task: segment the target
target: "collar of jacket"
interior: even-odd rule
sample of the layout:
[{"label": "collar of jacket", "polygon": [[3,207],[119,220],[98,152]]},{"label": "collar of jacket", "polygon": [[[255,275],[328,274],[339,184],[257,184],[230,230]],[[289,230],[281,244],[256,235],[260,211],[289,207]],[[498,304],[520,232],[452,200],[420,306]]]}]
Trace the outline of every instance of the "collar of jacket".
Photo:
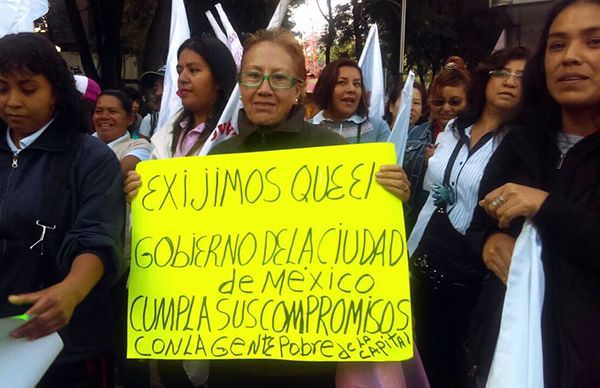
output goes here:
[{"label": "collar of jacket", "polygon": [[270,127],[258,126],[251,122],[246,115],[244,110],[239,111],[238,124],[240,132],[240,135],[246,137],[254,132],[265,134],[276,132],[283,132],[296,133],[301,132],[305,122],[304,119],[304,109],[302,105],[294,105],[291,110],[286,119],[277,125]]},{"label": "collar of jacket", "polygon": [[339,123],[349,122],[355,124],[361,124],[365,122],[368,118],[368,117],[355,114],[345,119],[341,120],[336,120],[325,117],[324,110],[322,110],[314,116],[312,120],[313,124],[318,125],[324,121]]},{"label": "collar of jacket", "polygon": [[[77,133],[73,131],[64,129],[69,127],[58,115],[55,119],[41,135],[29,146],[25,149],[35,149],[39,150],[57,152],[66,150],[72,142],[71,137]],[[0,148],[6,151],[11,152],[5,140],[8,127],[3,125],[0,134],[2,140],[0,142]]]}]

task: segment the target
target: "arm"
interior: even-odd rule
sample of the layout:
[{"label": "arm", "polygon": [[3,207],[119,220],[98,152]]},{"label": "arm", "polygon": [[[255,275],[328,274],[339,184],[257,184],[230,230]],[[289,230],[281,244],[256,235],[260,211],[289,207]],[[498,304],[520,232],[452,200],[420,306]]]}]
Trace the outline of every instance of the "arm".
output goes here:
[{"label": "arm", "polygon": [[104,272],[104,267],[99,257],[89,253],[83,253],[75,258],[68,274],[62,281],[48,288],[36,292],[9,296],[10,303],[21,305],[26,304],[34,304],[26,313],[33,318],[10,334],[13,338],[19,338],[25,337],[31,340],[46,336],[62,328],[68,324],[76,307],[89,293],[102,277]]}]

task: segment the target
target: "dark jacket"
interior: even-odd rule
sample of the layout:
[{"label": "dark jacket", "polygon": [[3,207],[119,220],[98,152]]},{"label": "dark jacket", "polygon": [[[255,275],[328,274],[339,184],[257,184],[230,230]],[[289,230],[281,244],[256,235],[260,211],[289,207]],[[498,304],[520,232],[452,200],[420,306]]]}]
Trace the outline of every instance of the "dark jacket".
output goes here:
[{"label": "dark jacket", "polygon": [[[600,132],[590,135],[578,142],[566,155],[561,167],[557,168],[561,153],[555,144],[556,135],[543,128],[516,128],[508,134],[488,165],[480,186],[480,197],[508,182],[522,184],[549,192],[548,197],[532,220],[540,234],[542,242],[542,257],[546,282],[542,319],[545,383],[546,387],[600,387],[600,277],[600,239],[597,234],[600,229]],[[480,373],[480,377],[486,378],[492,358],[497,335],[505,288],[495,276],[491,275],[473,318],[468,349]],[[479,207],[475,214],[468,235],[478,252],[482,251],[483,243],[490,234],[497,231],[497,222],[489,217]],[[517,237],[524,219],[515,219],[505,233]]]},{"label": "dark jacket", "polygon": [[211,150],[209,154],[221,154],[277,150],[347,144],[344,138],[328,129],[319,127],[304,121],[304,112],[302,106],[295,106],[285,121],[277,126],[272,128],[257,127],[249,121],[243,110],[240,111],[238,119],[239,134],[217,145]]},{"label": "dark jacket", "polygon": [[434,140],[434,129],[431,121],[412,127],[408,133],[406,148],[404,158],[403,168],[411,184],[411,194],[408,204],[409,205],[406,217],[407,236],[415,224],[419,214],[427,199],[429,192],[422,189],[424,177],[427,170],[428,164],[424,152],[426,146],[433,144]]},{"label": "dark jacket", "polygon": [[[287,120],[274,128],[263,128],[257,127],[249,121],[243,110],[239,112],[238,123],[240,134],[219,144],[212,149],[210,154],[221,154],[276,150],[348,144],[346,139],[326,128],[319,127],[304,121],[304,112],[301,106],[296,106],[291,111]],[[335,369],[336,363],[329,363],[271,360],[231,360],[227,361],[210,361],[211,375],[236,374],[288,378],[292,378],[296,375],[318,375]]]},{"label": "dark jacket", "polygon": [[[122,238],[125,207],[122,191],[123,179],[119,162],[108,147],[95,138],[81,134],[58,116],[47,129],[29,146],[14,156],[6,141],[6,125],[0,126],[0,243],[3,248],[0,257],[0,317],[24,312],[29,306],[14,307],[6,302],[7,296],[14,293],[33,292],[60,282],[69,272],[73,260],[82,253],[93,253],[101,259],[104,266],[104,275],[101,281],[76,308],[69,324],[60,331],[65,347],[57,362],[66,362],[91,357],[105,350],[110,346],[115,323],[107,287],[121,274],[122,258]],[[43,243],[30,248],[41,236],[42,228],[35,222],[40,220],[43,224],[56,226],[54,230],[47,230]],[[62,167],[57,163],[63,159]]]}]

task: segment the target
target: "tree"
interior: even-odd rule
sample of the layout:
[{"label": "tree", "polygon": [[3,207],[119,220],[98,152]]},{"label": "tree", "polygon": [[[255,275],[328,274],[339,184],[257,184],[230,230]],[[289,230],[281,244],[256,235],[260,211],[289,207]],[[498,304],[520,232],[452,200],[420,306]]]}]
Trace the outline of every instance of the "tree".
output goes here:
[{"label": "tree", "polygon": [[[472,68],[476,63],[489,54],[501,30],[500,24],[490,9],[487,0],[407,0],[405,56],[402,60],[407,64],[406,68],[413,69],[423,84],[428,74],[435,74],[450,55],[459,55],[464,58],[468,66]],[[399,70],[400,28],[400,9],[402,0],[351,0],[351,2],[337,6],[333,17],[335,21],[334,28],[336,32],[334,45],[347,47],[349,38],[355,42],[355,57],[359,57],[370,23],[377,23],[378,27],[384,63],[394,82],[400,78]]]}]

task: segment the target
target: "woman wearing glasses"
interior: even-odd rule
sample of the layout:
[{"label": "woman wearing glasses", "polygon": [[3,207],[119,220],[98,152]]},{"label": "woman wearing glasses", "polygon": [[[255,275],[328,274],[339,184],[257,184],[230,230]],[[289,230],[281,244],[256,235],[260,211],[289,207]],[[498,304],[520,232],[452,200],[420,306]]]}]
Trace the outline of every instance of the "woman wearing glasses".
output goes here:
[{"label": "woman wearing glasses", "polygon": [[476,70],[470,92],[469,109],[448,124],[437,140],[437,148],[434,155],[430,158],[425,180],[431,192],[419,215],[408,242],[412,279],[412,302],[418,346],[432,387],[465,387],[466,365],[462,352],[468,321],[481,288],[485,272],[480,257],[469,248],[464,235],[471,221],[477,202],[479,185],[485,166],[503,138],[504,132],[503,123],[512,118],[519,105],[521,97],[521,79],[527,56],[526,49],[519,47],[497,52],[479,64]]},{"label": "woman wearing glasses", "polygon": [[512,258],[515,242],[525,218],[530,220],[539,233],[545,282],[541,322],[544,382],[546,387],[600,387],[600,381],[600,273],[598,265],[600,250],[598,235],[600,218],[600,0],[568,0],[559,2],[549,11],[535,52],[525,72],[523,106],[515,121],[518,126],[508,134],[486,169],[480,187],[480,207],[476,210],[469,235],[491,273],[475,312],[482,308],[482,316],[473,316],[473,330],[469,337],[469,348],[473,363],[478,365],[472,376],[480,387],[485,386],[495,349],[507,280]]},{"label": "woman wearing glasses", "polygon": [[423,190],[423,181],[427,167],[428,160],[433,154],[438,134],[444,130],[448,122],[453,119],[467,107],[467,92],[470,80],[470,75],[461,57],[452,56],[434,78],[430,86],[428,102],[430,111],[430,121],[419,125],[409,130],[403,167],[411,184],[412,192],[408,202],[409,206],[406,217],[407,233],[411,230],[415,223],[418,215],[430,192]]}]

